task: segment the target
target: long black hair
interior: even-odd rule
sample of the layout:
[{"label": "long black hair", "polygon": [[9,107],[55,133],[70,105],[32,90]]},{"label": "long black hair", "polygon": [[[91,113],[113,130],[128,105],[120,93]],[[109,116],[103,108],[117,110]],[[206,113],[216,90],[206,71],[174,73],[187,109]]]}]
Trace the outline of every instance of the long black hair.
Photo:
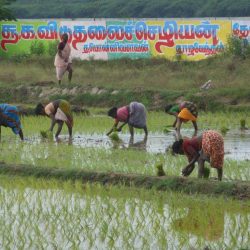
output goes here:
[{"label": "long black hair", "polygon": [[111,118],[116,118],[117,114],[117,107],[115,107],[111,108],[108,112],[108,116],[113,117]]},{"label": "long black hair", "polygon": [[169,110],[173,107],[173,104],[169,104],[165,106],[165,111],[166,113],[170,111]]},{"label": "long black hair", "polygon": [[42,103],[38,103],[35,109],[35,114],[38,115],[43,115],[44,111],[44,107]]},{"label": "long black hair", "polygon": [[175,141],[172,146],[172,151],[176,154],[181,154],[183,150],[182,151],[183,139],[178,140],[180,141]]}]

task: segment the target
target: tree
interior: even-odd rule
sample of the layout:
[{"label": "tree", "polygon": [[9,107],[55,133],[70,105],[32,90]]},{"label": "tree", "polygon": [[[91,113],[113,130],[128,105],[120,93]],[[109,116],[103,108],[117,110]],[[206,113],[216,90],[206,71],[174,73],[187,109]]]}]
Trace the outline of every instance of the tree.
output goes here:
[{"label": "tree", "polygon": [[0,21],[7,20],[16,20],[10,9],[8,7],[11,3],[12,2],[16,1],[14,0],[0,0]]}]

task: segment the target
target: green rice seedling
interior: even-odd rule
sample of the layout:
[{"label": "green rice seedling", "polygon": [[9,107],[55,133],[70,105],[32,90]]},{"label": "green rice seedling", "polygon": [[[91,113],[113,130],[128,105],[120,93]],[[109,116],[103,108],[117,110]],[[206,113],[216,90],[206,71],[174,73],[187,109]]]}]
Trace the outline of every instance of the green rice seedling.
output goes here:
[{"label": "green rice seedling", "polygon": [[164,169],[163,168],[163,164],[159,164],[157,165],[156,166],[157,172],[157,176],[165,176],[166,175]]},{"label": "green rice seedling", "polygon": [[168,126],[164,126],[163,131],[163,132],[167,134],[168,132],[169,134],[172,130],[169,129],[173,126],[169,125],[166,125]]},{"label": "green rice seedling", "polygon": [[45,131],[41,130],[40,133],[42,138],[45,139],[53,140],[53,133],[52,132],[47,130],[48,131]]},{"label": "green rice seedling", "polygon": [[109,137],[110,137],[112,141],[119,142],[120,140],[119,136],[117,132],[113,132]]},{"label": "green rice seedling", "polygon": [[245,130],[246,128],[246,120],[245,119],[241,119],[240,122],[240,129]]},{"label": "green rice seedling", "polygon": [[220,128],[220,133],[221,131],[222,135],[226,135],[229,130],[229,128],[228,128],[224,126]]},{"label": "green rice seedling", "polygon": [[210,168],[205,166],[204,169],[204,178],[207,179],[209,178],[210,172]]},{"label": "green rice seedling", "polygon": [[[190,196],[172,192],[162,193],[155,190],[139,190],[135,188],[115,187],[106,187],[92,184],[82,185],[79,180],[76,184],[68,182],[64,183],[58,180],[51,180],[21,177],[0,176],[0,210],[5,216],[1,219],[5,226],[0,231],[2,248],[64,248],[85,249],[102,247],[107,249],[111,246],[116,249],[122,248],[131,249],[138,248],[142,249],[153,248],[162,249],[174,247],[181,249],[190,249],[194,248],[203,249],[204,246],[208,246],[212,249],[223,249],[225,240],[229,249],[244,248],[248,247],[248,232],[249,202],[236,201],[228,199],[206,197],[195,195],[190,198]],[[9,235],[15,234],[15,241]],[[81,185],[83,188],[75,188]]]}]

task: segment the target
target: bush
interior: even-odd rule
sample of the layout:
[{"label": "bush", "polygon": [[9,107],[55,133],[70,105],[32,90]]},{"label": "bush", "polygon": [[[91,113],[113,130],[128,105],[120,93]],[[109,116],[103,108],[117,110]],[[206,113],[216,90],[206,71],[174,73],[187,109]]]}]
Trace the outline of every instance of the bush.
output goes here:
[{"label": "bush", "polygon": [[49,42],[48,47],[48,51],[47,49],[48,55],[53,56],[55,56],[57,52],[58,41],[56,40],[57,41]]},{"label": "bush", "polygon": [[30,47],[30,53],[33,55],[39,55],[39,56],[44,54],[45,52],[45,47],[43,42],[37,40],[33,40],[35,41],[32,41],[32,43]]},{"label": "bush", "polygon": [[229,53],[235,56],[245,58],[249,56],[250,54],[250,45],[247,39],[242,39],[238,37],[234,36],[230,36],[228,39],[228,45],[227,49],[228,53]]}]

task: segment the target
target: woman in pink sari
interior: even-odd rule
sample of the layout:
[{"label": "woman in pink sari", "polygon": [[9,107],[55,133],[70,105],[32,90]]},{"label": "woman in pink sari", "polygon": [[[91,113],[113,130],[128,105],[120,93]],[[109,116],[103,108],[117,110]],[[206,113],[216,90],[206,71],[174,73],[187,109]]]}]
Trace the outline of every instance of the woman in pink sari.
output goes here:
[{"label": "woman in pink sari", "polygon": [[[108,111],[108,116],[109,116],[115,119],[114,125],[111,129],[107,134],[108,135],[115,131],[119,131],[120,132],[125,125],[128,123],[131,136],[132,138],[134,135],[134,128],[143,129],[144,129],[145,135],[147,138],[148,132],[146,122],[146,110],[145,106],[141,103],[135,102],[131,102],[129,105],[118,108],[114,107],[112,108]],[[122,124],[121,126],[117,128],[117,127],[120,121]]]}]

